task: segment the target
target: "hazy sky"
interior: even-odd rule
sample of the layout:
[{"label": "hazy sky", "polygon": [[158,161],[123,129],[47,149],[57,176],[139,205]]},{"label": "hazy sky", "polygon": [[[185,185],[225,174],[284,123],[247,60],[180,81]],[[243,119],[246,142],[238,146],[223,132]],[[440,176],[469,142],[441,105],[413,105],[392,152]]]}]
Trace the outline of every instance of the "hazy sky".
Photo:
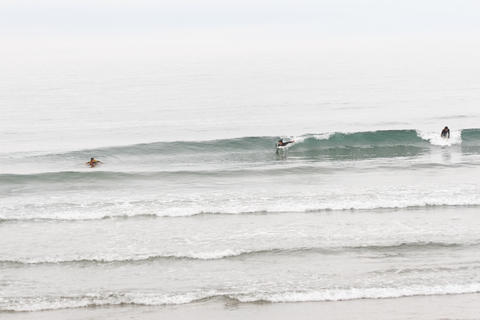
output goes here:
[{"label": "hazy sky", "polygon": [[244,0],[240,1],[198,0],[163,0],[157,1],[137,0],[133,1],[121,0],[114,1],[100,0],[67,1],[43,0],[1,0],[0,5],[0,21],[1,33],[10,35],[67,34],[73,35],[106,34],[148,34],[175,30],[206,31],[225,29],[244,29],[255,28],[259,31],[278,28],[291,28],[300,30],[334,34],[400,34],[423,33],[472,33],[480,31],[480,1],[472,0],[300,0]]},{"label": "hazy sky", "polygon": [[476,0],[273,0],[245,0],[239,1],[201,0],[81,0],[1,0],[0,5],[0,35],[5,45],[3,49],[5,56],[41,56],[43,49],[47,48],[47,55],[69,49],[78,52],[92,47],[113,52],[127,51],[138,48],[158,47],[144,52],[165,52],[169,50],[201,51],[206,50],[274,50],[276,46],[285,50],[315,46],[332,47],[349,45],[348,50],[360,50],[369,46],[373,52],[378,47],[386,48],[394,43],[398,49],[417,46],[432,42],[435,46],[428,51],[435,52],[439,46],[453,49],[471,47],[480,48],[480,1]]}]

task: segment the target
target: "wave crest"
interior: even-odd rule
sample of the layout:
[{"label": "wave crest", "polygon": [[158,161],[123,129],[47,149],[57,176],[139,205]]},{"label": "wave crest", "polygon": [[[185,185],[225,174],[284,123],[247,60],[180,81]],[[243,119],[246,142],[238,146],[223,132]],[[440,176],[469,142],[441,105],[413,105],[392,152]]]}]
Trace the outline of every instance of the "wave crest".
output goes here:
[{"label": "wave crest", "polygon": [[[450,140],[441,139],[439,132],[410,129],[400,130],[383,130],[345,133],[341,132],[311,133],[292,138],[298,143],[291,145],[290,149],[308,148],[321,149],[352,147],[388,147],[397,146],[426,147],[430,145],[450,145],[460,143],[466,143],[480,145],[480,128],[452,131]],[[87,159],[91,154],[104,157],[112,156],[117,157],[132,155],[139,156],[146,155],[170,155],[236,152],[243,153],[253,151],[266,150],[270,153],[279,136],[264,136],[262,137],[246,137],[201,141],[186,141],[158,142],[80,150],[63,153],[36,155],[30,155],[35,158],[49,157],[66,158],[76,158]]]}]

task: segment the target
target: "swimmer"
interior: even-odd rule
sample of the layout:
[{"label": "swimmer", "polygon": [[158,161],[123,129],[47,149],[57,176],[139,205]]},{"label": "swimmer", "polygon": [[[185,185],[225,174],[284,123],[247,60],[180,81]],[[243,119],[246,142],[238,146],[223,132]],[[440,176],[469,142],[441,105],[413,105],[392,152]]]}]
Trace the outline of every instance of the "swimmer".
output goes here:
[{"label": "swimmer", "polygon": [[100,161],[95,159],[95,158],[92,157],[90,160],[91,161],[86,162],[86,165],[88,165],[92,168],[93,168],[98,164],[104,163]]}]

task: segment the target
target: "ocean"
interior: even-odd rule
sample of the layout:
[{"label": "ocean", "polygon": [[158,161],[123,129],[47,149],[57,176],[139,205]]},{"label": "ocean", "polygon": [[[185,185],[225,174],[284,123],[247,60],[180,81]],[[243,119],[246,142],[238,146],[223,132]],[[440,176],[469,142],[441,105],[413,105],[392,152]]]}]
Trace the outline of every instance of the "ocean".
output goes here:
[{"label": "ocean", "polygon": [[[28,61],[23,65],[4,63],[0,91],[0,313],[114,306],[163,306],[187,304],[221,298],[238,304],[396,298],[429,295],[451,295],[480,292],[480,218],[477,211],[480,205],[480,83],[471,64],[460,59],[449,64],[431,57],[403,56],[357,56],[353,59],[316,52],[291,55],[222,56],[222,60],[207,56],[101,60],[79,59]],[[277,154],[275,143],[280,137],[296,141]],[[84,164],[93,156],[104,163],[92,169]],[[451,128],[451,139],[439,138],[445,124]]]}]

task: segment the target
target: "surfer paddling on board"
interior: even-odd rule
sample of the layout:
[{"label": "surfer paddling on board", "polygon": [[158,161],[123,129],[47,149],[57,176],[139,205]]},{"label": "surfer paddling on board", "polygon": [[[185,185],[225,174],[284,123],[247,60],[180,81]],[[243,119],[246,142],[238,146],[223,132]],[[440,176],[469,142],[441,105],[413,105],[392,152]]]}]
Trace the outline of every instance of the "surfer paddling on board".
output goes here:
[{"label": "surfer paddling on board", "polygon": [[295,142],[294,140],[288,141],[283,141],[283,139],[282,139],[278,140],[278,141],[276,145],[278,147],[282,147],[286,146],[291,143]]},{"label": "surfer paddling on board", "polygon": [[102,163],[104,163],[100,161],[95,159],[95,158],[92,157],[90,160],[91,161],[86,162],[86,165],[88,165],[92,168],[93,168],[97,165]]},{"label": "surfer paddling on board", "polygon": [[446,127],[442,130],[441,135],[442,138],[450,138],[450,131],[448,127],[449,126],[444,126]]},{"label": "surfer paddling on board", "polygon": [[286,141],[282,140],[284,139],[279,139],[276,144],[276,154],[278,155],[282,155],[282,158],[286,158],[287,153],[287,149],[285,148],[288,144],[296,142],[294,140]]}]

